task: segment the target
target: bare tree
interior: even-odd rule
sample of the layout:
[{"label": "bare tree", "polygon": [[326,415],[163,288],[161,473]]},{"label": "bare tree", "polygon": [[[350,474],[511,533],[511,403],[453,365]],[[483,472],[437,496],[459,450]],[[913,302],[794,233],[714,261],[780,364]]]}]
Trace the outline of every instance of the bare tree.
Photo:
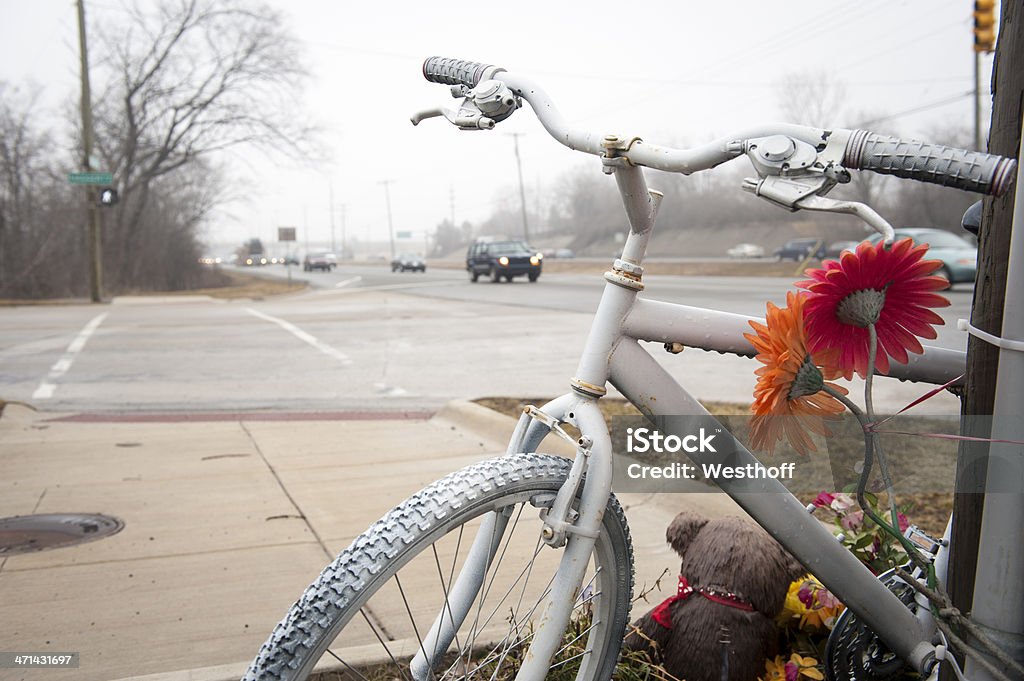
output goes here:
[{"label": "bare tree", "polygon": [[831,127],[838,124],[846,102],[846,89],[845,84],[831,77],[824,71],[807,71],[795,73],[789,73],[779,81],[777,90],[780,109],[787,122],[822,127]]},{"label": "bare tree", "polygon": [[227,149],[244,146],[302,155],[311,130],[295,107],[307,74],[298,59],[298,50],[279,13],[267,7],[235,0],[162,0],[155,6],[142,2],[132,9],[127,27],[101,28],[99,40],[107,86],[95,106],[98,149],[119,183],[122,201],[110,218],[106,237],[107,267],[115,284],[131,286],[140,284],[152,253],[140,257],[157,224],[145,219],[158,188],[168,189],[167,177],[189,166],[200,167],[208,179],[216,173],[213,165],[194,166]]},{"label": "bare tree", "polygon": [[80,256],[82,238],[72,217],[73,203],[67,184],[59,175],[50,136],[35,123],[38,119],[38,88],[23,90],[0,81],[0,293],[7,296],[22,297],[71,295],[82,289],[74,274],[77,264],[85,265]]}]

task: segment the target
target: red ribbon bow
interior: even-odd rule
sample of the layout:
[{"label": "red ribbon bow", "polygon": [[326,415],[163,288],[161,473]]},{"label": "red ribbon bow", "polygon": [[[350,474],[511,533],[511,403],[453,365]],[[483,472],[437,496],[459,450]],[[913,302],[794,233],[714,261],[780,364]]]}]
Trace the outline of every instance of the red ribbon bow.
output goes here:
[{"label": "red ribbon bow", "polygon": [[666,599],[652,611],[652,618],[660,625],[668,629],[672,629],[671,614],[671,606],[677,602],[685,600],[693,594],[697,593],[711,601],[748,612],[752,612],[754,608],[749,602],[734,594],[728,593],[723,594],[701,588],[696,589],[689,584],[685,576],[679,575],[677,594]]}]

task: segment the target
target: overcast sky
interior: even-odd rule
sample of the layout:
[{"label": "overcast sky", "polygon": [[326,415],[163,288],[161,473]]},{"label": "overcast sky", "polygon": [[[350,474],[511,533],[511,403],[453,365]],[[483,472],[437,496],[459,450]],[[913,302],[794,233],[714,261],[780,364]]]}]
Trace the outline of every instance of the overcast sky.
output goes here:
[{"label": "overcast sky", "polygon": [[[231,163],[232,173],[250,196],[221,212],[210,229],[210,239],[239,243],[252,236],[273,242],[277,226],[296,226],[313,241],[330,239],[330,188],[333,184],[336,239],[344,219],[349,235],[387,240],[387,221],[383,180],[389,180],[395,230],[422,233],[453,213],[457,221],[484,219],[500,196],[518,201],[512,132],[518,132],[528,202],[544,208],[562,176],[581,165],[599,173],[599,161],[564,149],[545,134],[529,111],[521,111],[493,131],[461,132],[437,118],[413,128],[407,119],[414,111],[452,102],[446,88],[425,82],[419,70],[424,57],[437,54],[489,62],[536,78],[573,123],[601,132],[636,135],[652,142],[680,146],[702,142],[750,125],[782,119],[778,82],[789,73],[824,72],[847,89],[840,121],[821,121],[821,125],[849,125],[888,114],[895,117],[869,126],[877,131],[924,138],[934,129],[973,124],[973,69],[971,0],[889,0],[590,2],[359,2],[315,0],[274,0],[302,45],[313,75],[305,107],[321,126],[333,161],[314,172],[289,162]],[[0,79],[15,83],[36,82],[44,87],[44,104],[56,115],[78,96],[78,49],[74,0],[0,0]],[[124,16],[119,0],[85,0],[90,22],[120,22]],[[988,117],[991,56],[983,57],[984,118]]]}]

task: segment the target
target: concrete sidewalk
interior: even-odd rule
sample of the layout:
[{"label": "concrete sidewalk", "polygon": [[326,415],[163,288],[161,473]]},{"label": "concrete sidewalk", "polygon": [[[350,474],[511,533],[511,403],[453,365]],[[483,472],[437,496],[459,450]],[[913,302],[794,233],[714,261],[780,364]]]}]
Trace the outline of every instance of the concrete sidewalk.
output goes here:
[{"label": "concrete sidewalk", "polygon": [[[80,652],[79,669],[0,670],[0,679],[74,679],[87,681],[145,677],[151,681],[237,679],[275,624],[326,564],[366,527],[407,496],[445,474],[503,451],[513,420],[470,403],[452,403],[437,413],[203,415],[202,422],[176,415],[126,418],[42,414],[9,404],[0,419],[0,517],[45,513],[104,513],[124,520],[124,530],[111,537],[75,546],[0,559],[0,652]],[[692,495],[623,495],[635,544],[638,587],[653,583],[666,567],[674,575],[679,561],[664,542],[664,529],[684,503],[697,504],[710,516],[738,510],[720,494]]]}]

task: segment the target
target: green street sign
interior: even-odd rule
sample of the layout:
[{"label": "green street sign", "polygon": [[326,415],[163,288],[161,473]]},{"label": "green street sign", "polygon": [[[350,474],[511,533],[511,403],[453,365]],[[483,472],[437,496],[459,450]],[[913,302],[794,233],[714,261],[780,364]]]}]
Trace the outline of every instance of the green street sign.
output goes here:
[{"label": "green street sign", "polygon": [[412,238],[412,231],[397,231],[396,234],[396,238],[403,239],[407,239]]},{"label": "green street sign", "polygon": [[84,172],[80,173],[70,173],[67,178],[71,184],[82,185],[109,185],[113,183],[113,177],[111,173],[103,172]]}]

